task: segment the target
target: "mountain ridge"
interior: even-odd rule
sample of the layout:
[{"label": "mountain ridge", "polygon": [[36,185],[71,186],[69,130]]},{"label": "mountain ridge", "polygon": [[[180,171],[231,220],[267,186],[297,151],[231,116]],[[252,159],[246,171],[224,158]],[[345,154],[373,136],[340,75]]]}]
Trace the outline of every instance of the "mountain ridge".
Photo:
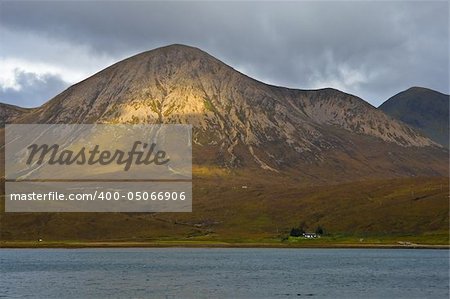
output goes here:
[{"label": "mountain ridge", "polygon": [[[123,60],[70,87],[43,105],[16,119],[19,123],[188,123],[193,125],[194,162],[235,167],[243,166],[254,167],[277,172],[289,168],[301,167],[307,169],[314,165],[319,166],[329,162],[339,168],[358,171],[371,164],[371,156],[397,163],[381,156],[392,152],[415,159],[413,148],[421,148],[425,156],[437,154],[440,158],[444,154],[437,144],[403,123],[393,119],[358,97],[333,89],[301,90],[269,85],[246,76],[200,49],[182,45],[172,45],[138,54]],[[397,172],[409,175],[424,173],[431,175],[442,172],[442,167],[431,167],[423,162],[417,170],[409,165],[398,166],[394,172],[386,161],[383,167],[392,174]],[[375,154],[372,148],[377,148],[381,151]]]}]

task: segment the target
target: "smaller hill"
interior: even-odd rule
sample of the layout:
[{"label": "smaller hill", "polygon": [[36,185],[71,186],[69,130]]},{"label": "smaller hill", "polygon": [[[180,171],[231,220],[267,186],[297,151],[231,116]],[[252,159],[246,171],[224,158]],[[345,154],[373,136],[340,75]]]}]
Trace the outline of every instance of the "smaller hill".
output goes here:
[{"label": "smaller hill", "polygon": [[430,89],[418,87],[412,87],[390,98],[379,107],[382,111],[394,118],[400,120],[414,128],[418,129],[431,139],[436,142],[448,148],[449,146],[449,96]]},{"label": "smaller hill", "polygon": [[21,115],[25,112],[29,111],[30,109],[23,108],[16,106],[3,103],[0,103],[0,127],[4,127],[5,125],[6,124],[11,122],[12,120]]}]

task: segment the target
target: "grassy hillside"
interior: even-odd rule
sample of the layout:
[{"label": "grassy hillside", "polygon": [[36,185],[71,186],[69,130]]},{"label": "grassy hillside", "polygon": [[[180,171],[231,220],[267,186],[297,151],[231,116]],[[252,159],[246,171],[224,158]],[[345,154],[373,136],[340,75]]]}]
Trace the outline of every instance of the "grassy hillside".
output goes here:
[{"label": "grassy hillside", "polygon": [[407,236],[423,243],[448,244],[448,229],[449,225],[448,178],[444,177],[412,178],[366,181],[324,186],[305,186],[293,179],[264,177],[257,173],[231,171],[215,168],[196,168],[194,177],[193,190],[193,213],[0,213],[1,240],[35,240],[42,238],[47,241],[53,240],[142,241],[164,241],[168,240],[246,242],[279,241],[287,236],[291,227],[300,225],[309,230],[314,230],[318,225],[322,226],[329,235],[323,242],[327,241],[347,242],[356,238],[402,240]]}]

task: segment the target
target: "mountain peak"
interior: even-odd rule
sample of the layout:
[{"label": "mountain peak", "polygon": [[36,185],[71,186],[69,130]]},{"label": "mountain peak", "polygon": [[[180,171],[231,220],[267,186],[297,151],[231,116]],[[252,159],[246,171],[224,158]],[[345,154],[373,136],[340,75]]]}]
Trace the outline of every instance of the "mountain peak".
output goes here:
[{"label": "mountain peak", "polygon": [[149,56],[156,55],[172,55],[176,53],[180,54],[191,55],[198,55],[202,56],[203,55],[210,56],[209,54],[202,50],[196,47],[191,46],[182,44],[173,44],[169,45],[153,49],[137,54],[129,58],[151,55]]},{"label": "mountain peak", "polygon": [[186,51],[196,51],[205,53],[205,52],[198,48],[193,46],[183,44],[179,44],[175,43],[176,44],[172,44],[164,46],[151,50],[149,51],[167,50]]},{"label": "mountain peak", "polygon": [[[206,59],[215,60],[216,62],[220,62],[212,56],[206,52],[196,47],[186,45],[182,44],[172,44],[170,45],[161,47],[150,50],[137,54],[126,59],[123,61],[131,60],[140,59],[138,60],[161,59],[166,59],[165,63],[170,64],[172,63],[189,62],[196,59]],[[124,61],[119,62],[120,63]]]},{"label": "mountain peak", "polygon": [[331,163],[341,163],[343,159],[356,159],[347,156],[349,152],[360,153],[360,163],[365,160],[362,148],[370,149],[371,155],[382,155],[372,152],[372,148],[394,149],[413,147],[436,147],[435,143],[400,122],[394,120],[359,98],[333,89],[309,90],[298,90],[272,86],[257,81],[242,74],[203,51],[194,47],[176,44],[142,53],[119,62],[68,89],[34,111],[25,115],[19,121],[27,123],[172,123],[193,124],[193,142],[203,154],[196,156],[197,162],[239,166],[251,165],[272,171],[277,171],[303,163],[307,165],[322,163],[334,155]]},{"label": "mountain peak", "polygon": [[405,93],[407,91],[431,91],[433,90],[424,87],[418,86],[413,86],[411,87],[406,90],[405,89]]},{"label": "mountain peak", "polygon": [[443,93],[439,92],[435,90],[424,87],[416,86],[412,86],[414,87],[411,87],[406,90],[401,92],[402,93],[422,93],[435,94],[446,95]]},{"label": "mountain peak", "polygon": [[399,120],[424,133],[436,142],[446,147],[449,147],[449,96],[433,90],[421,87],[413,87],[401,92],[390,98],[379,107],[380,109],[394,118]]}]

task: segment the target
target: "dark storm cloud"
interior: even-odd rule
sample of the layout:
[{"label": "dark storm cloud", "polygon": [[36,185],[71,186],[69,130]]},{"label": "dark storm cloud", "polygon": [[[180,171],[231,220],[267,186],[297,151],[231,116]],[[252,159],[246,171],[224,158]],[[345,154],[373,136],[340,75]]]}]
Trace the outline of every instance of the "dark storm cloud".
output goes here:
[{"label": "dark storm cloud", "polygon": [[68,83],[64,82],[59,76],[49,75],[40,76],[33,73],[29,73],[21,71],[16,71],[15,74],[16,75],[15,79],[19,86],[19,89],[9,88],[0,88],[0,98],[7,100],[5,102],[20,106],[21,107],[35,107],[37,102],[43,103],[45,101],[51,98],[65,89],[68,85]]},{"label": "dark storm cloud", "polygon": [[[3,2],[0,13],[1,24],[7,31],[38,36],[44,42],[60,42],[84,49],[71,58],[72,62],[84,55],[107,58],[104,63],[124,58],[134,53],[173,43],[181,43],[199,47],[234,67],[262,81],[297,88],[317,88],[331,86],[360,96],[376,105],[395,93],[414,85],[426,86],[448,94],[448,55],[449,51],[448,28],[448,2],[220,2],[63,2]],[[18,52],[29,60],[33,58],[33,53],[15,49],[15,43],[11,39],[6,56]],[[38,59],[59,60],[64,64],[64,52],[46,56],[47,49]],[[106,66],[99,63],[98,68]]]}]

